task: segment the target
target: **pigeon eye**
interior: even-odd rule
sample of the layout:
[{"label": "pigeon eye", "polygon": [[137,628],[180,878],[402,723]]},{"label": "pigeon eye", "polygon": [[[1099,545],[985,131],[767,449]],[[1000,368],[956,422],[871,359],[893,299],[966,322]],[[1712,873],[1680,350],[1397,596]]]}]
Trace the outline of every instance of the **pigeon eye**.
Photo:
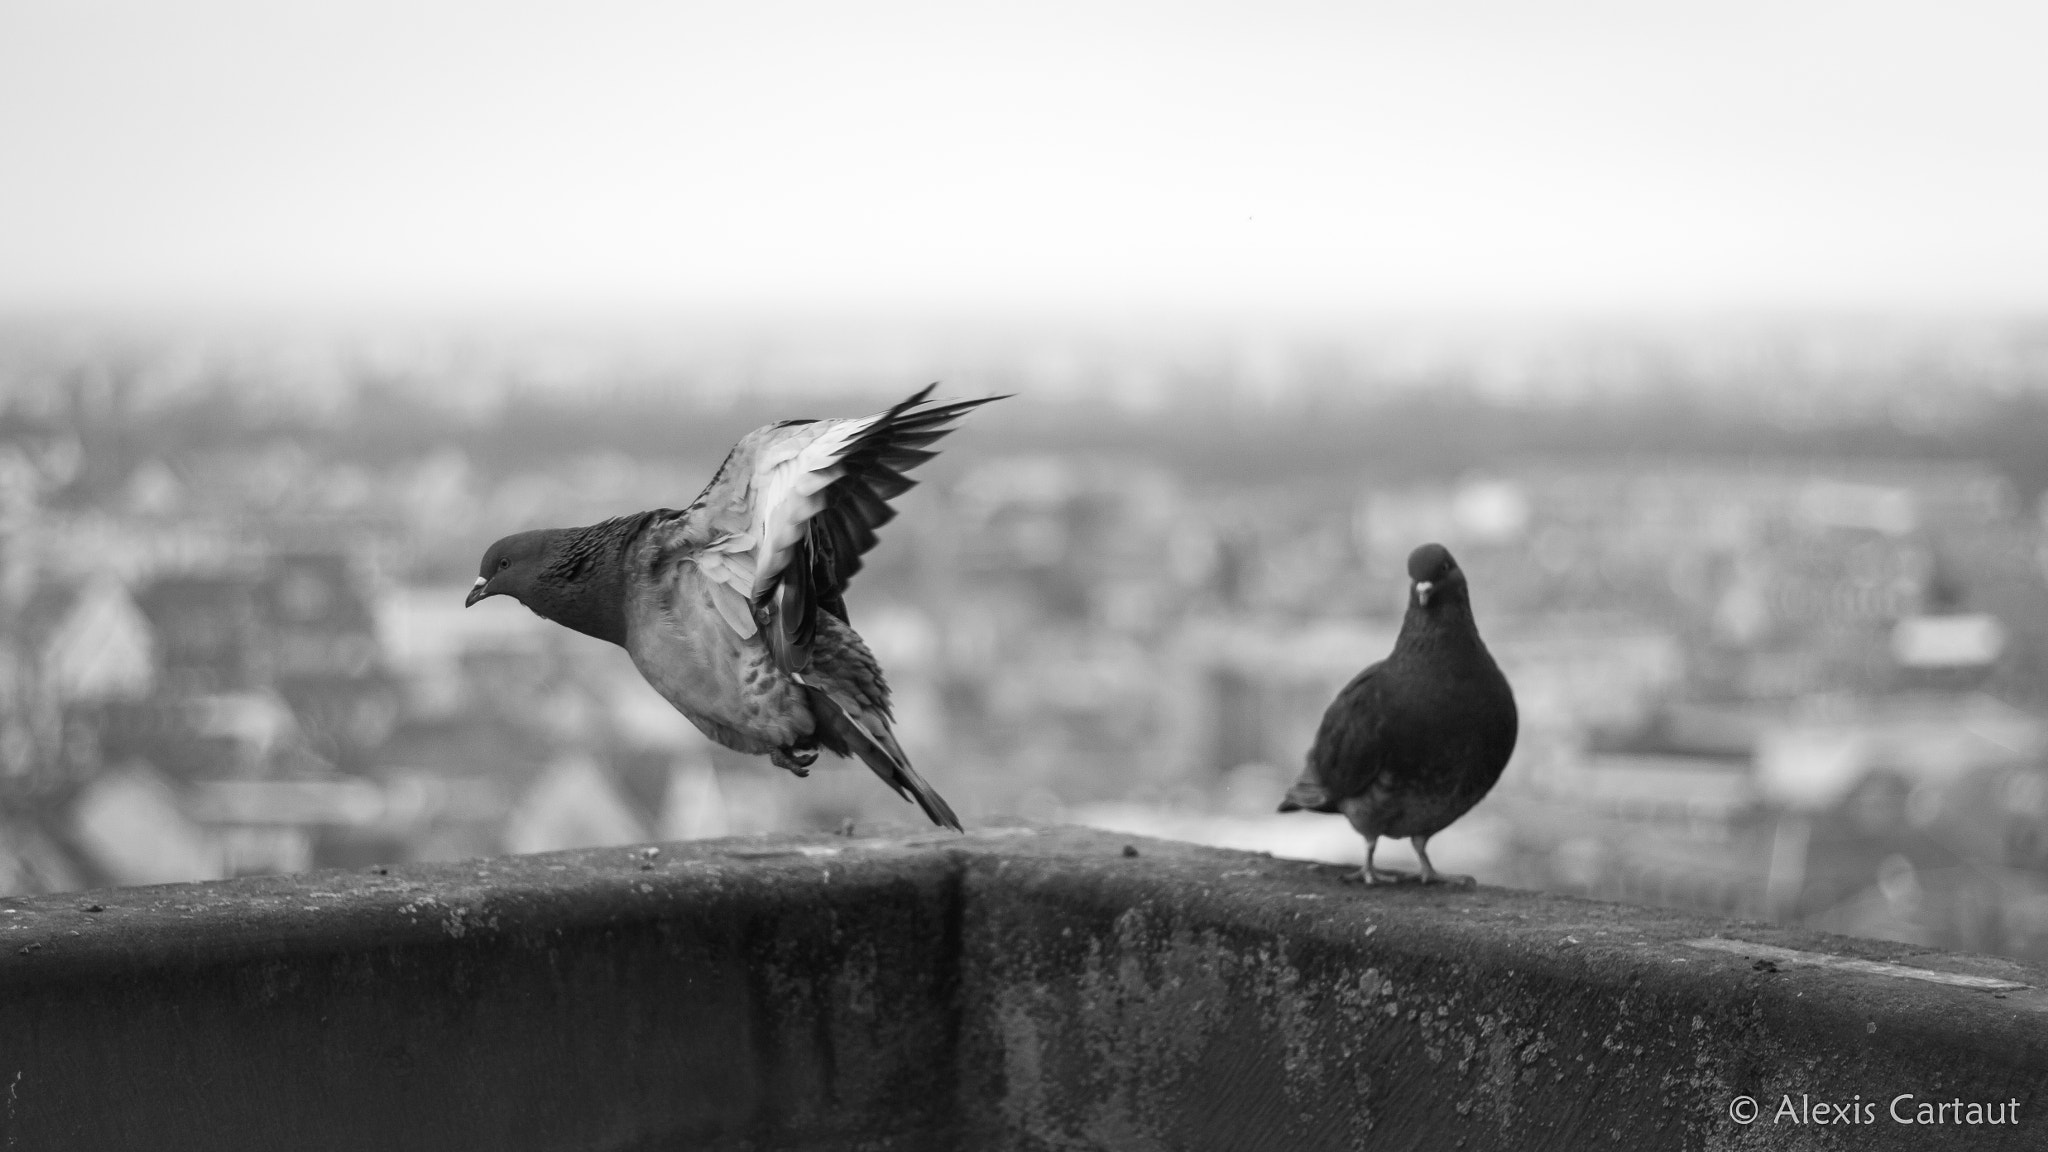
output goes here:
[{"label": "pigeon eye", "polygon": [[509,567],[509,557],[507,558],[502,558],[498,567],[502,570]]}]

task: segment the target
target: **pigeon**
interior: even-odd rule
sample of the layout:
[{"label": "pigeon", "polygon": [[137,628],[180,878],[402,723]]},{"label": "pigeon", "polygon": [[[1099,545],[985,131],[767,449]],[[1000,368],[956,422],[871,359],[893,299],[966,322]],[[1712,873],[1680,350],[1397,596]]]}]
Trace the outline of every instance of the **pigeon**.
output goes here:
[{"label": "pigeon", "polygon": [[802,777],[823,749],[858,757],[901,797],[916,803],[933,823],[958,831],[963,826],[949,805],[913,768],[893,734],[889,690],[877,660],[850,624],[843,592],[894,511],[889,502],[915,484],[903,474],[937,454],[926,447],[952,430],[953,421],[1001,396],[962,401],[932,401],[930,385],[884,412],[862,418],[784,421],[749,432],[732,448],[702,493],[683,511],[656,508],[581,527],[541,529],[506,536],[487,548],[465,606],[499,594],[513,597],[543,618],[624,648],[649,685],[710,738],[744,754],[767,754],[775,765]]},{"label": "pigeon", "polygon": [[[1366,841],[1364,868],[1345,879],[1370,884],[1417,879],[1424,883],[1473,884],[1472,877],[1439,874],[1426,853],[1426,842],[1477,804],[1498,780],[1514,748],[1519,717],[1510,685],[1481,640],[1472,615],[1466,576],[1443,545],[1429,542],[1414,550],[1406,564],[1412,587],[1403,622],[1390,655],[1361,672],[1341,690],[1326,711],[1302,773],[1278,809],[1342,813]],[[1421,867],[1419,877],[1374,866],[1374,851],[1381,836],[1409,838]]]}]

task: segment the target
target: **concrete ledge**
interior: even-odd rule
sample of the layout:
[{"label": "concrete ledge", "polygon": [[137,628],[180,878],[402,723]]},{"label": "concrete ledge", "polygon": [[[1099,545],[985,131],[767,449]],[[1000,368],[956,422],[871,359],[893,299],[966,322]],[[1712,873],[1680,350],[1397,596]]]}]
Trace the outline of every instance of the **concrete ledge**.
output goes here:
[{"label": "concrete ledge", "polygon": [[[1077,830],[996,829],[973,834],[710,842],[339,873],[0,901],[0,1148],[672,1149],[2037,1148],[2048,1143],[2048,972],[2031,966],[1510,891],[1362,890],[1338,883],[1338,869]],[[2005,1124],[1971,1123],[1956,1102],[2000,1105]],[[1751,1124],[1729,1117],[1744,1095],[1759,1108]]]},{"label": "concrete ledge", "polygon": [[[1788,958],[1849,956],[1964,973],[1999,984],[2048,985],[2048,975],[2021,965],[1688,917],[1661,911],[1487,888],[1470,893],[1346,887],[1339,869],[1144,843],[1139,858],[1078,866],[1062,852],[973,859],[968,864],[963,1099],[1001,1103],[973,1147],[1297,1149],[1405,1148],[2036,1148],[2047,1145],[2048,997],[2031,988],[1969,988]],[[1921,1100],[2020,1101],[2018,1126],[1902,1126],[1886,1114],[1893,1096],[1911,1091]],[[1875,1102],[1874,1121],[1854,1128],[1774,1118],[1787,1094],[1798,1105]],[[1761,1111],[1749,1126],[1729,1118],[1730,1102],[1747,1094]],[[1721,935],[1728,950],[1686,943]],[[1777,947],[1767,962],[1745,940]]]},{"label": "concrete ledge", "polygon": [[93,892],[84,897],[13,902],[27,913],[0,918],[0,1147],[28,1149],[555,1149],[952,1147],[959,907],[956,865],[939,852],[874,852],[852,868],[791,853],[761,856],[736,845],[647,857],[622,849],[434,867]]}]

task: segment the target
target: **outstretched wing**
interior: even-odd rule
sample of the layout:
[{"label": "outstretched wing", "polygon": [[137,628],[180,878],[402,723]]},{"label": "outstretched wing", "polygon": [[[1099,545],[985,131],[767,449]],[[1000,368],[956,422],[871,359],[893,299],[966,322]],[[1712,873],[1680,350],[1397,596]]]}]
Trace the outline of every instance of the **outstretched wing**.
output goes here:
[{"label": "outstretched wing", "polygon": [[904,473],[936,455],[926,447],[950,431],[953,420],[1000,396],[964,401],[929,401],[930,385],[885,412],[861,418],[786,422],[753,431],[736,445],[702,496],[684,513],[681,536],[692,540],[693,558],[716,580],[741,598],[720,597],[720,613],[742,636],[751,636],[760,624],[781,668],[796,672],[808,664],[819,611],[847,619],[842,591],[876,540],[876,530],[896,515],[888,502],[914,486]]}]

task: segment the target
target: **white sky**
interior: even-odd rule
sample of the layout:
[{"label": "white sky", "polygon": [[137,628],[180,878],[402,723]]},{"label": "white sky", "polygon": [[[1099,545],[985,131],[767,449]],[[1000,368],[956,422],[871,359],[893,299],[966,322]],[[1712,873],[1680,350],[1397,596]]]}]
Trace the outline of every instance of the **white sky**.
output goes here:
[{"label": "white sky", "polygon": [[0,0],[0,306],[451,307],[737,306],[1351,308],[2043,308],[2048,296],[2048,3],[1640,0],[1165,3],[946,2],[490,3]]}]

